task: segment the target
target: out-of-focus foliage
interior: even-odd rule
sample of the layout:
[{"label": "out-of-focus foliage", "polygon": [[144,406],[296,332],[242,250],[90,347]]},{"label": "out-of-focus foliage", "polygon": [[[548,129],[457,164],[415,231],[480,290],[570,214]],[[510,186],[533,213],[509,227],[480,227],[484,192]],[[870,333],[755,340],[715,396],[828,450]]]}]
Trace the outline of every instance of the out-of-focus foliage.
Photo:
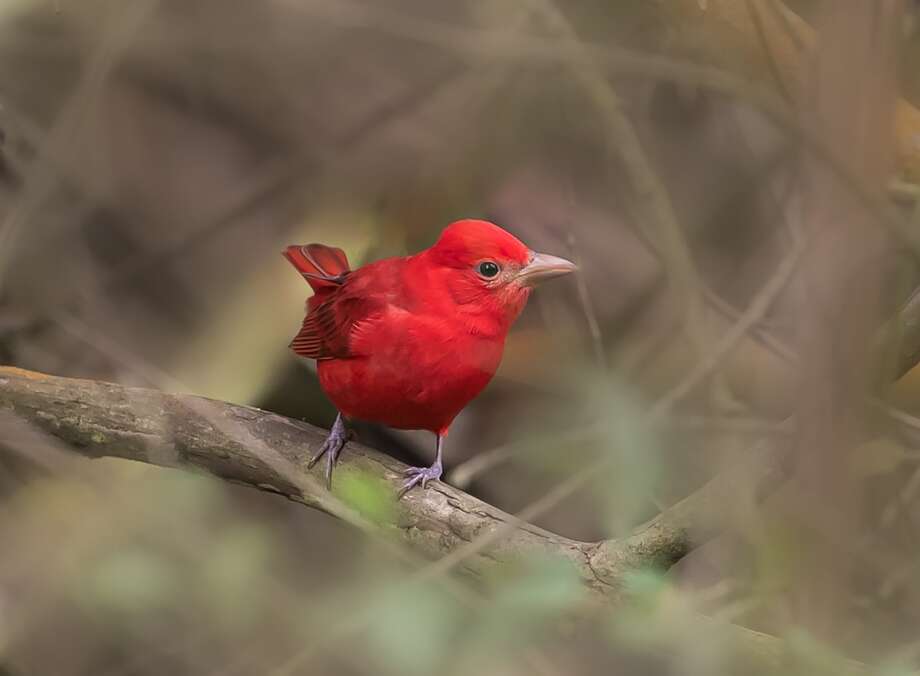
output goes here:
[{"label": "out-of-focus foliage", "polygon": [[383,524],[391,524],[395,523],[396,505],[396,498],[389,486],[382,479],[368,473],[358,473],[343,471],[336,476],[336,493],[343,501],[347,505],[353,508],[362,516],[374,523]]}]

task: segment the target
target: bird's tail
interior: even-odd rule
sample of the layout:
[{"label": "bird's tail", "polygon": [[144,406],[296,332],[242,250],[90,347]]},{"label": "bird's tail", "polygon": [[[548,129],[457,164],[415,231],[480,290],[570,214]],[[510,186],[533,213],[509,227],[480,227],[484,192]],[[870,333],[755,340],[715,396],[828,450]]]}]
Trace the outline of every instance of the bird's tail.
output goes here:
[{"label": "bird's tail", "polygon": [[290,245],[282,253],[287,259],[303,276],[315,291],[341,285],[350,270],[346,255],[341,249],[318,244],[308,244],[304,245]]}]

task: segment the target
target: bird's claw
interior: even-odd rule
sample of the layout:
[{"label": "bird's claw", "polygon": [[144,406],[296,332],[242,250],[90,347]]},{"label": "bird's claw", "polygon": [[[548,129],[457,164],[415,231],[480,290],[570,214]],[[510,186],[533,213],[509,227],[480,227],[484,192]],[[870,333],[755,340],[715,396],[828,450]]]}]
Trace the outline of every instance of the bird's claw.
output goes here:
[{"label": "bird's claw", "polygon": [[437,462],[430,467],[411,467],[405,470],[404,474],[409,477],[403,484],[399,493],[400,498],[404,496],[408,491],[417,485],[421,484],[422,488],[426,488],[428,481],[439,480],[442,474],[442,468],[441,463]]},{"label": "bird's claw", "polygon": [[351,432],[345,427],[343,419],[340,414],[337,418],[329,434],[318,452],[312,457],[308,463],[308,469],[313,467],[325,454],[326,458],[326,467],[324,475],[327,489],[331,489],[332,475],[333,469],[341,451],[352,436]]}]

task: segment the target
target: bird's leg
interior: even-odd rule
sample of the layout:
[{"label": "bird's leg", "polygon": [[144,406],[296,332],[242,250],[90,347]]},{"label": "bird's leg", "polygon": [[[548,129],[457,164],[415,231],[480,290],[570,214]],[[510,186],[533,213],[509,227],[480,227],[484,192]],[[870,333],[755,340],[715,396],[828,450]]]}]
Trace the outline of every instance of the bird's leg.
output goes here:
[{"label": "bird's leg", "polygon": [[444,438],[440,433],[437,437],[437,450],[435,462],[429,467],[410,467],[404,473],[411,478],[405,481],[400,491],[399,497],[405,495],[410,489],[419,484],[420,484],[424,490],[429,480],[439,480],[442,474],[442,447]]},{"label": "bird's leg", "polygon": [[325,454],[326,462],[325,478],[327,489],[331,489],[331,484],[332,472],[338,457],[342,449],[350,438],[350,432],[346,427],[342,414],[338,413],[335,421],[327,437],[322,446],[319,450],[308,463],[308,468],[312,468]]}]

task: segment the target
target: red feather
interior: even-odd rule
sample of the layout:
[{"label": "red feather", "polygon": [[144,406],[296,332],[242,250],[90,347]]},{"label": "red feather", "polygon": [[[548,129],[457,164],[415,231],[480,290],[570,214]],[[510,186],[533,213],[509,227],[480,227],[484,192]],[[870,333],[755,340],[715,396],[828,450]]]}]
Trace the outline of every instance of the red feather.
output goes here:
[{"label": "red feather", "polygon": [[475,266],[484,259],[492,260],[511,273],[526,264],[531,253],[519,240],[492,224],[481,221],[461,221],[449,226],[436,245],[414,256],[385,259],[351,271],[341,250],[317,245],[287,247],[285,255],[316,291],[308,303],[308,313],[291,347],[297,354],[316,359],[321,387],[343,415],[405,429],[425,429],[444,434],[454,418],[488,383],[499,365],[507,332],[526,302],[530,288],[515,283],[512,275],[507,283],[489,284],[476,274]]},{"label": "red feather", "polygon": [[284,250],[283,254],[306,279],[314,291],[339,285],[344,278],[350,271],[347,258],[341,249],[318,244],[309,244],[305,245],[291,245]]}]

